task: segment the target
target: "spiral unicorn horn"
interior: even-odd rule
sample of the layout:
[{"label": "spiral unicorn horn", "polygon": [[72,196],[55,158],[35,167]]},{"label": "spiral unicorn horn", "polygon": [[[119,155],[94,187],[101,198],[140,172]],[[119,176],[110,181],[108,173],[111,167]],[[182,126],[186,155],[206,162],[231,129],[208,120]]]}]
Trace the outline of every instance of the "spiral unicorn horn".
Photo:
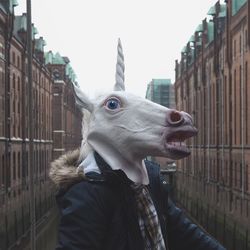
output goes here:
[{"label": "spiral unicorn horn", "polygon": [[124,74],[125,69],[124,62],[124,57],[121,42],[119,37],[118,41],[117,52],[117,60],[116,69],[116,73],[115,78],[116,76],[116,82],[114,88],[115,91],[119,91],[120,90],[125,91],[125,87],[124,82],[125,79]]}]

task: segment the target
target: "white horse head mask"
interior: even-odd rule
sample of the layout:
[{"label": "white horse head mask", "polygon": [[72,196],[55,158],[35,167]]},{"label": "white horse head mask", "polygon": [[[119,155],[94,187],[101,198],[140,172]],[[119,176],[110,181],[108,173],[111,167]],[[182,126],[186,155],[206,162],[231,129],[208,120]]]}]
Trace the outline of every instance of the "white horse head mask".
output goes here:
[{"label": "white horse head mask", "polygon": [[137,183],[145,184],[149,183],[147,172],[143,160],[147,156],[160,156],[175,159],[179,159],[188,156],[190,152],[185,145],[184,140],[195,135],[197,132],[193,125],[192,119],[189,114],[164,107],[148,100],[125,92],[124,79],[124,62],[121,44],[119,39],[116,72],[116,83],[113,91],[105,95],[99,96],[95,101],[91,101],[78,87],[75,87],[76,101],[83,109],[87,109],[89,112],[87,129],[83,130],[83,141],[81,149],[81,155],[85,154],[86,145],[90,146],[90,152],[96,151],[110,166],[114,170],[120,169],[124,171],[128,178]]}]

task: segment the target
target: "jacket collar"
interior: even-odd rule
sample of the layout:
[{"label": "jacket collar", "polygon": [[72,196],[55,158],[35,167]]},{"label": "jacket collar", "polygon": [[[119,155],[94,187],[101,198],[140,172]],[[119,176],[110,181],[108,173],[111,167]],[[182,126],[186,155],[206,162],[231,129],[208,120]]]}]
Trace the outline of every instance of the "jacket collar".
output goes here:
[{"label": "jacket collar", "polygon": [[112,170],[111,168],[97,152],[94,152],[93,157],[89,163],[89,171],[85,172],[85,168],[81,168],[81,163],[79,162],[80,150],[74,150],[63,155],[59,158],[51,163],[51,167],[50,169],[49,176],[59,190],[60,189],[67,190],[71,186],[83,180],[94,181],[107,181],[113,184],[118,183],[132,183],[127,177],[125,173],[121,170]]},{"label": "jacket collar", "polygon": [[66,189],[67,189],[74,184],[79,182],[86,178],[86,177],[82,171],[78,171],[77,167],[78,167],[79,163],[78,160],[80,155],[80,151],[79,150],[75,150],[70,152],[69,152],[59,158],[51,163],[51,167],[49,172],[49,176],[51,179],[55,184],[57,188]]}]

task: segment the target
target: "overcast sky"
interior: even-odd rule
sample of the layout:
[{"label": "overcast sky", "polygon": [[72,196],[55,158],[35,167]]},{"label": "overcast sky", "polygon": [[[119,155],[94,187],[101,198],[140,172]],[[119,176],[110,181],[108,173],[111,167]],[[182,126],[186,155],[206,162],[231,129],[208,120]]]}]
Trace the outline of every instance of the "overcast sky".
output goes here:
[{"label": "overcast sky", "polygon": [[[118,37],[121,38],[125,60],[125,81],[127,90],[144,97],[147,84],[154,78],[170,78],[174,83],[174,74],[175,60],[180,58],[181,50],[194,32],[196,28],[207,15],[208,9],[218,1],[214,0],[171,0],[80,0],[32,0],[32,20],[39,32],[37,37],[41,36],[47,41],[46,51],[51,50],[69,58],[77,76],[78,81],[83,91],[92,96],[102,90],[111,90],[115,80],[116,49]],[[26,11],[26,0],[18,0],[19,6],[15,9],[16,15]]]}]

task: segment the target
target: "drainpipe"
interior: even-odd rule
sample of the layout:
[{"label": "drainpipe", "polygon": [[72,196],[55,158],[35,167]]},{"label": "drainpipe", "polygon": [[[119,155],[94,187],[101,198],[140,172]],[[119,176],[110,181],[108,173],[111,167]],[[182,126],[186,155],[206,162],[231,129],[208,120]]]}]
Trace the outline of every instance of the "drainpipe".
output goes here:
[{"label": "drainpipe", "polygon": [[[191,163],[192,169],[192,175],[194,178],[195,173],[194,175],[194,143],[195,145],[194,140],[194,136],[192,139],[192,165]],[[195,102],[194,97],[194,90],[195,92],[194,83],[195,79],[193,77],[192,96],[192,114],[194,110],[194,105],[195,107],[194,102]]]},{"label": "drainpipe", "polygon": [[[5,150],[4,171],[3,175],[5,188],[4,191],[5,202],[4,209],[5,214],[9,213],[8,212],[9,206],[9,194],[11,186],[11,159],[10,161],[11,155],[11,133],[10,128],[11,124],[10,103],[11,96],[10,95],[10,82],[11,84],[10,77],[11,74],[10,69],[10,55],[11,43],[13,32],[13,13],[10,13],[10,2],[8,2],[7,26],[5,30],[5,80],[4,78],[5,84],[5,132],[4,130],[5,136]],[[10,242],[9,241],[9,237],[6,237],[5,244],[6,248],[7,248]],[[5,227],[7,228],[8,218],[6,215],[5,223]]]},{"label": "drainpipe", "polygon": [[207,120],[208,127],[207,128],[207,158],[208,156],[207,161],[208,167],[207,169],[208,173],[208,177],[207,181],[209,184],[210,180],[210,97],[211,75],[211,66],[212,65],[208,64],[207,73],[208,78],[207,83],[207,90],[208,96],[207,100],[208,104],[207,115],[208,119]]},{"label": "drainpipe", "polygon": [[[199,149],[199,167],[201,171],[202,161],[202,157],[200,156],[204,156],[204,143],[203,138],[200,134],[199,137],[199,143],[198,141]],[[198,100],[199,100],[198,102],[199,108],[204,106],[202,104],[202,100],[201,96],[202,90],[200,90],[204,87],[200,87],[199,95],[198,96]],[[201,113],[200,111],[200,120],[202,120]],[[203,84],[202,79],[200,85]],[[202,127],[202,123],[200,123],[200,127]],[[203,176],[203,172],[202,171],[201,176]],[[203,164],[204,162],[204,157],[203,159]]]},{"label": "drainpipe", "polygon": [[225,171],[224,166],[225,168],[224,163],[225,148],[224,141],[224,83],[225,85],[224,78],[224,43],[222,46],[222,52],[221,65],[220,63],[221,68],[220,72],[221,76],[221,137],[222,155],[222,174],[223,184],[224,182],[224,173]]},{"label": "drainpipe", "polygon": [[29,111],[28,109],[29,115],[29,181],[30,203],[30,246],[32,250],[36,250],[36,226],[35,203],[35,197],[34,176],[35,178],[34,171],[34,132],[33,109],[34,104],[33,97],[33,85],[32,68],[33,60],[32,37],[32,32],[31,9],[31,0],[26,0],[27,16],[27,44],[28,66],[28,83],[29,91],[28,89],[29,99],[28,97],[29,105]]},{"label": "drainpipe", "polygon": [[[196,59],[197,61],[196,50],[196,40],[193,45],[194,53],[194,59],[193,63],[194,67],[193,83],[193,91],[192,95],[193,103],[192,112],[194,113],[193,118],[195,123],[196,123],[197,117],[197,112],[195,112],[197,105],[197,84],[197,77],[198,79],[197,73],[198,75],[197,68],[197,64]],[[197,159],[197,144],[196,142],[195,144],[195,139],[197,143],[197,139],[198,138],[194,138],[193,136],[192,141],[192,154],[193,176],[195,176],[194,169],[194,168],[198,166],[194,166],[195,164],[195,159]],[[196,181],[195,185],[197,183]]]},{"label": "drainpipe", "polygon": [[10,69],[10,55],[11,43],[13,32],[13,18],[12,16],[13,14],[9,12],[10,6],[10,1],[8,4],[8,11],[7,24],[5,36],[5,132],[5,163],[4,161],[5,167],[4,179],[5,187],[5,195],[9,192],[8,188],[11,187],[11,179],[9,180],[11,177],[10,171],[11,171],[10,159],[11,145],[11,134],[10,128],[11,124],[10,103],[11,96],[10,93],[10,82],[11,84],[10,78],[11,74]]},{"label": "drainpipe", "polygon": [[244,187],[245,181],[244,183],[245,177],[245,158],[244,156],[245,146],[244,142],[245,134],[244,117],[245,118],[244,114],[245,110],[245,107],[244,102],[245,104],[244,95],[244,72],[244,39],[244,27],[245,26],[241,25],[241,48],[241,73],[240,71],[241,76],[241,80],[240,84],[241,88],[241,132],[242,130],[241,137],[241,153],[242,171],[242,177],[241,175],[242,183],[242,188],[241,186],[242,192],[242,198],[244,198]]}]

